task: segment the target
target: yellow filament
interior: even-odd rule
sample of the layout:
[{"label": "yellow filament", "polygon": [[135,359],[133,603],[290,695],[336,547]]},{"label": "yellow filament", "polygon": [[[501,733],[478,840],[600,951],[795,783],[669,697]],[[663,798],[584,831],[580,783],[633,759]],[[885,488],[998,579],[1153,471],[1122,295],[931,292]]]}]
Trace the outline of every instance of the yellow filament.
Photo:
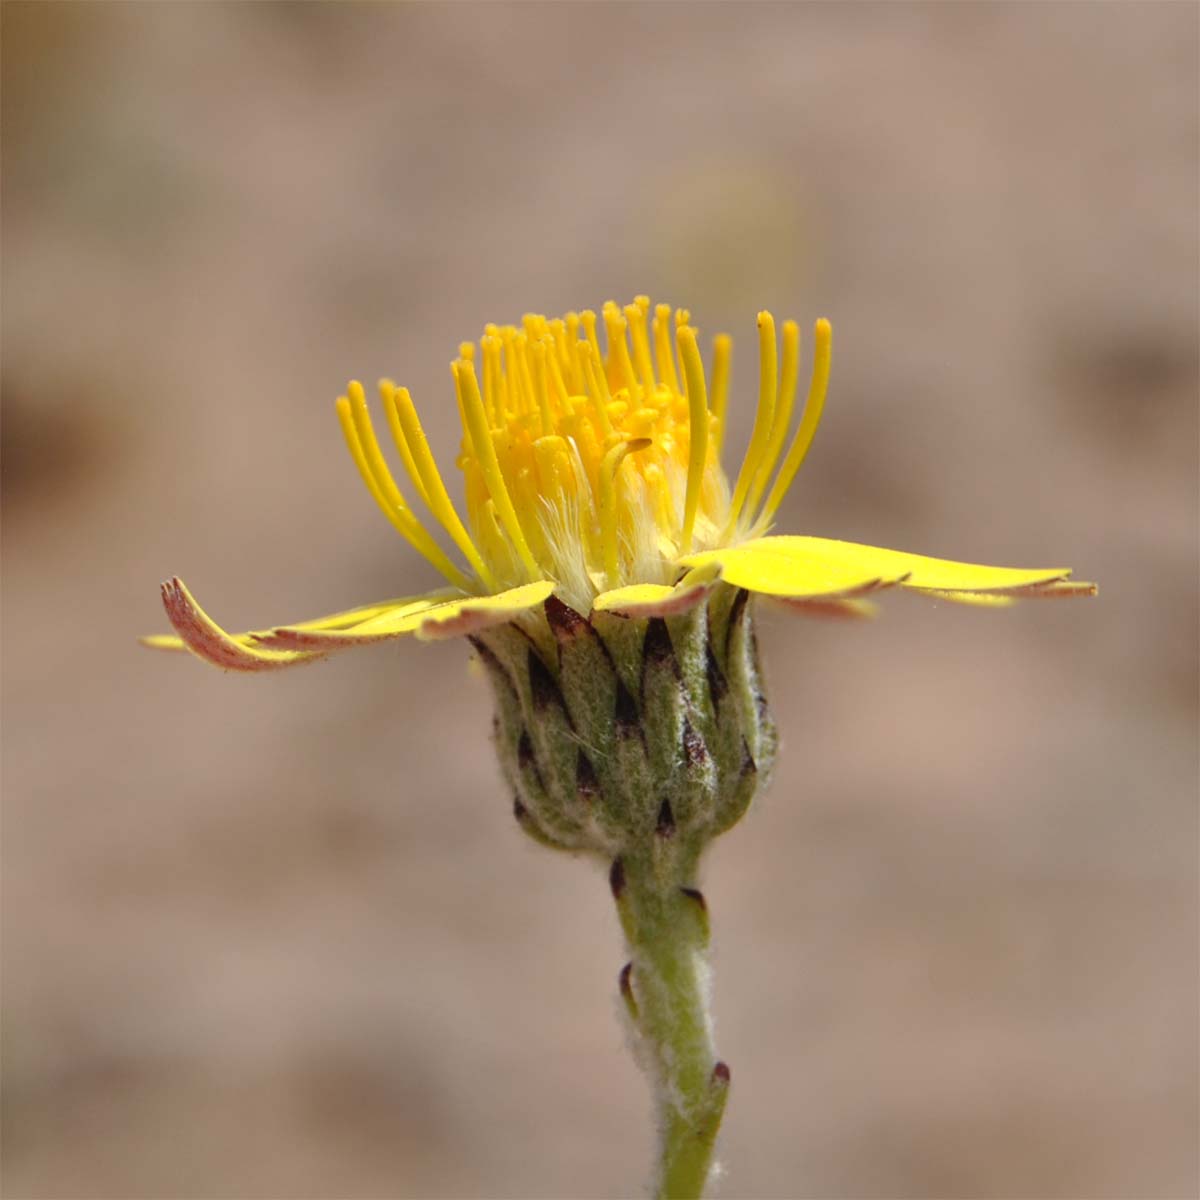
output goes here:
[{"label": "yellow filament", "polygon": [[[596,326],[596,314],[591,310],[585,310],[580,316],[580,322],[584,331],[584,336],[603,371],[604,357],[601,351]],[[582,373],[582,364],[586,363],[586,357],[580,357],[581,349],[578,344],[577,331],[576,340],[573,345],[577,361],[581,364],[581,373],[579,377],[579,389],[582,393],[584,385],[587,381],[586,375]]]},{"label": "yellow filament", "polygon": [[446,556],[407,508],[395,509],[384,495],[373,473],[358,434],[350,401],[346,396],[338,397],[336,409],[340,426],[350,454],[368,491],[380,509],[400,534],[454,586],[468,592],[472,590],[470,581]]},{"label": "yellow filament", "polygon": [[539,339],[528,347],[533,360],[533,387],[542,424],[542,432],[547,435],[553,433],[554,423],[549,401],[547,382],[547,349]]},{"label": "yellow filament", "polygon": [[653,322],[653,332],[658,375],[660,379],[671,393],[676,394],[680,392],[678,377],[676,372],[670,336],[670,322],[671,310],[669,305],[661,304],[656,307]]},{"label": "yellow filament", "polygon": [[715,419],[714,448],[718,455],[722,447],[725,429],[732,344],[732,340],[728,335],[720,334],[713,339],[713,362],[710,392],[712,413]]},{"label": "yellow filament", "polygon": [[515,331],[510,325],[501,330],[504,368],[502,376],[508,384],[510,406],[512,414],[525,414],[528,410],[528,403],[523,387],[523,379],[518,362]]},{"label": "yellow filament", "polygon": [[690,552],[707,455],[708,412],[702,360],[696,343],[695,332],[692,328],[685,326],[677,329],[679,352],[685,378],[689,413],[689,455],[683,526],[679,553],[684,556]]},{"label": "yellow filament", "polygon": [[602,363],[595,348],[589,343],[580,342],[579,353],[583,361],[586,372],[589,392],[595,397],[594,408],[602,436],[606,441],[613,431],[608,409],[611,399]]},{"label": "yellow filament", "polygon": [[472,364],[466,360],[459,360],[452,369],[474,453],[491,497],[495,502],[498,515],[528,575],[530,583],[542,579],[542,574],[531,552],[515,510],[498,461]]},{"label": "yellow filament", "polygon": [[490,425],[497,426],[503,424],[507,419],[505,399],[506,389],[501,353],[502,344],[498,334],[488,334],[482,339],[484,376],[484,402]]},{"label": "yellow filament", "polygon": [[552,337],[542,338],[543,344],[547,346],[547,354],[550,377],[558,396],[559,401],[565,413],[569,416],[573,410],[567,385],[562,373],[560,357]]},{"label": "yellow filament", "polygon": [[556,318],[547,322],[547,333],[554,340],[563,366],[569,365],[569,359],[567,355],[566,336],[566,326],[564,318]]},{"label": "yellow filament", "polygon": [[529,365],[528,346],[528,339],[524,333],[518,333],[514,338],[514,344],[517,357],[517,364],[523,392],[526,398],[527,407],[526,411],[530,413],[536,410],[537,403],[533,380]]},{"label": "yellow filament", "polygon": [[616,475],[625,457],[630,453],[642,450],[651,445],[650,438],[641,438],[617,443],[608,450],[602,461],[599,476],[599,500],[603,558],[609,586],[615,588],[620,584],[617,527]]},{"label": "yellow filament", "polygon": [[429,509],[441,523],[489,590],[495,591],[498,584],[466,530],[447,492],[409,392],[406,388],[393,389],[385,394],[385,404],[390,414],[394,414],[403,431],[403,438],[410,449],[416,472],[414,479],[422,488]]},{"label": "yellow filament", "polygon": [[799,329],[795,321],[784,321],[782,333],[783,353],[780,374],[780,388],[769,442],[761,465],[757,473],[746,502],[746,510],[752,514],[756,511],[779,457],[789,428],[798,379],[799,357]]},{"label": "yellow filament", "polygon": [[750,441],[736,483],[728,520],[727,532],[732,530],[736,524],[750,487],[763,460],[772,429],[777,389],[777,351],[774,320],[768,311],[758,313],[760,364],[759,398]]},{"label": "yellow filament", "polygon": [[653,397],[655,390],[655,381],[652,366],[646,326],[646,310],[639,301],[645,299],[648,305],[648,298],[639,297],[637,302],[625,307],[625,313],[631,333],[636,370],[646,398]]},{"label": "yellow filament", "polygon": [[417,469],[405,435],[396,415],[394,403],[395,384],[389,380],[381,380],[377,385],[390,431],[407,473],[423,502],[429,505],[429,498]]},{"label": "yellow filament", "polygon": [[758,524],[769,524],[777,511],[810,447],[820,420],[826,396],[831,362],[831,325],[826,319],[816,321],[814,333],[814,358],[809,390],[801,420],[777,477],[758,518]]},{"label": "yellow filament", "polygon": [[588,334],[589,340],[594,340],[595,313],[586,312],[581,315],[572,311],[567,314],[565,320],[567,341],[566,345],[571,377],[570,382],[574,394],[580,394],[584,389],[584,374],[577,347],[578,335],[581,319]]},{"label": "yellow filament", "polygon": [[351,381],[347,387],[348,400],[353,421],[365,459],[380,491],[388,502],[396,509],[411,513],[411,508],[395,482],[380,449],[367,406],[363,386],[357,381]]}]

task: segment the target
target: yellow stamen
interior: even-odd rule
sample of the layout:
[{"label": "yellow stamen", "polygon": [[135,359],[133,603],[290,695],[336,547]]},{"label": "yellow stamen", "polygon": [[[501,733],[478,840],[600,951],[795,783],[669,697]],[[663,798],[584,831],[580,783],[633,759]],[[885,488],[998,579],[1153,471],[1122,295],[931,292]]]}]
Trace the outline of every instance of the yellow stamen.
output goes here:
[{"label": "yellow stamen", "polygon": [[760,361],[760,376],[759,399],[750,441],[736,483],[726,530],[730,533],[736,525],[750,487],[762,463],[770,436],[773,422],[777,388],[777,351],[774,320],[769,312],[763,311],[758,314]]},{"label": "yellow stamen", "polygon": [[778,475],[758,518],[758,525],[770,524],[812,443],[822,413],[827,391],[831,358],[831,325],[826,319],[816,321],[814,333],[814,358],[809,390],[801,420]]},{"label": "yellow stamen", "polygon": [[574,394],[581,394],[584,389],[584,379],[582,362],[579,357],[577,348],[579,327],[582,319],[589,341],[595,341],[595,313],[585,312],[581,315],[572,311],[566,314],[565,320],[567,341],[566,346],[570,368],[570,383]]},{"label": "yellow stamen", "polygon": [[795,321],[784,321],[782,334],[783,346],[782,365],[780,371],[780,388],[772,426],[771,436],[761,465],[757,473],[746,502],[746,511],[752,514],[756,511],[779,457],[789,428],[798,379],[799,357],[799,330]]},{"label": "yellow stamen", "polygon": [[547,345],[550,377],[564,412],[569,416],[573,410],[568,387],[562,373],[561,358],[554,340],[552,336],[543,339],[543,344]]},{"label": "yellow stamen", "polygon": [[728,335],[720,334],[713,338],[713,361],[710,392],[710,400],[712,412],[715,419],[714,440],[714,449],[718,454],[722,448],[725,430],[732,345],[732,340]]},{"label": "yellow stamen", "polygon": [[483,358],[483,396],[489,424],[498,425],[504,420],[501,396],[501,382],[503,375],[500,354],[500,342],[497,336],[486,333],[481,342]]},{"label": "yellow stamen", "polygon": [[828,328],[818,328],[818,352],[809,404],[785,457],[799,362],[799,334],[793,322],[784,323],[780,352],[771,315],[760,313],[759,334],[762,375],[754,427],[734,489],[721,470],[718,450],[726,429],[731,343],[726,336],[715,339],[711,380],[707,376],[688,312],[637,297],[623,309],[610,300],[601,308],[604,330],[592,309],[550,321],[528,312],[515,325],[487,325],[476,347],[464,343],[452,369],[463,436],[456,462],[463,472],[466,511],[454,507],[409,393],[385,380],[379,386],[389,426],[412,487],[466,560],[463,570],[455,566],[411,510],[379,447],[360,387],[356,383],[339,403],[339,417],[352,455],[371,494],[396,528],[457,585],[467,590],[494,592],[549,578],[581,607],[603,583],[616,587],[651,578],[661,587],[676,574],[676,563],[762,530],[752,520],[766,495],[764,522],[769,520],[812,438],[828,371]]},{"label": "yellow stamen", "polygon": [[608,349],[608,360],[607,365],[610,377],[615,373],[618,387],[627,387],[632,398],[637,391],[637,379],[629,353],[626,337],[626,320],[613,301],[607,301],[602,310],[605,323]]},{"label": "yellow stamen", "polygon": [[473,449],[500,520],[515,548],[531,583],[544,577],[530,550],[500,468],[472,364],[466,360],[459,360],[452,369]]},{"label": "yellow stamen", "polygon": [[608,450],[602,462],[599,476],[600,490],[600,514],[604,565],[609,587],[619,586],[620,578],[617,529],[616,475],[624,459],[628,454],[645,449],[652,444],[649,438],[642,438],[618,443]]},{"label": "yellow stamen", "polygon": [[462,523],[446,489],[409,392],[406,388],[393,389],[385,395],[385,404],[401,426],[404,440],[410,449],[416,472],[414,478],[422,487],[427,504],[489,590],[497,590],[497,582]]},{"label": "yellow stamen", "polygon": [[380,509],[400,534],[452,584],[464,591],[471,591],[470,580],[448,558],[406,506],[396,509],[385,496],[377,482],[361,443],[349,398],[343,396],[338,398],[336,409],[341,429],[351,456],[368,490]]},{"label": "yellow stamen", "polygon": [[395,409],[394,396],[397,387],[391,380],[380,380],[378,388],[390,431],[406,471],[423,502],[429,505],[429,499]]},{"label": "yellow stamen", "polygon": [[653,331],[657,369],[659,377],[670,393],[678,394],[680,390],[678,377],[676,372],[670,334],[670,322],[671,310],[669,305],[661,304],[656,307],[653,322]]},{"label": "yellow stamen", "polygon": [[547,350],[542,340],[530,343],[529,352],[533,360],[533,388],[542,424],[543,434],[548,435],[552,434],[555,426],[550,406],[547,384]]},{"label": "yellow stamen", "polygon": [[646,324],[646,310],[640,302],[644,298],[648,306],[648,298],[638,297],[639,302],[626,306],[624,311],[630,328],[633,345],[634,360],[638,377],[645,397],[653,397],[655,390],[655,381],[652,366]]},{"label": "yellow stamen", "polygon": [[[600,347],[597,331],[597,318],[595,312],[591,310],[585,310],[580,315],[578,323],[584,329],[584,336],[602,370],[603,369],[604,357]],[[581,356],[577,327],[572,344],[572,351],[575,356],[575,361],[579,364],[578,389],[581,394],[584,390],[587,380],[582,368],[587,359]],[[571,336],[571,331],[568,327],[568,335]]]},{"label": "yellow stamen", "polygon": [[588,389],[595,398],[594,409],[603,438],[607,440],[613,432],[612,426],[608,410],[612,402],[605,376],[603,365],[599,358],[597,350],[588,342],[580,342],[578,346],[579,356],[583,363],[586,374]]},{"label": "yellow stamen", "polygon": [[684,515],[679,554],[684,555],[690,553],[707,454],[707,442],[709,421],[703,368],[693,328],[684,326],[677,329],[677,337],[680,357],[685,375],[689,414],[689,453]]}]

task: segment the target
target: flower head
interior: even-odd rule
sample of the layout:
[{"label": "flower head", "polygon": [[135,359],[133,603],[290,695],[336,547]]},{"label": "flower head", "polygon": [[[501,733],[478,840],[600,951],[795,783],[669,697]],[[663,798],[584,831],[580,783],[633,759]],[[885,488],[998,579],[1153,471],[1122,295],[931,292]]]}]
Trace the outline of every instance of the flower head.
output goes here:
[{"label": "flower head", "polygon": [[[727,477],[721,465],[729,389],[730,339],[716,336],[707,380],[689,312],[639,298],[622,309],[614,303],[554,320],[529,314],[518,327],[488,325],[478,346],[465,342],[451,369],[463,434],[457,465],[463,474],[464,512],[452,501],[408,391],[385,379],[378,386],[383,417],[404,471],[402,486],[386,460],[361,384],[351,383],[336,409],[348,450],[371,496],[399,533],[445,577],[447,588],[421,596],[390,600],[294,625],[229,635],[206,615],[177,577],[163,585],[163,602],[176,635],[143,639],[155,648],[184,649],[226,669],[257,671],[307,663],[339,649],[414,634],[427,640],[473,633],[539,609],[552,594],[579,613],[606,612],[641,618],[681,613],[703,600],[719,583],[773,597],[811,615],[866,616],[873,610],[863,596],[896,585],[955,602],[1002,607],[1021,597],[1093,594],[1094,585],[1070,581],[1067,568],[1019,569],[973,565],[811,536],[768,536],[773,520],[814,438],[826,398],[832,334],[827,321],[816,322],[809,387],[798,421],[793,422],[800,370],[800,334],[795,322],[784,322],[780,339],[771,313],[758,314],[759,388],[752,434],[736,475]],[[433,520],[418,516],[414,497]],[[453,546],[453,558],[432,530]]]}]

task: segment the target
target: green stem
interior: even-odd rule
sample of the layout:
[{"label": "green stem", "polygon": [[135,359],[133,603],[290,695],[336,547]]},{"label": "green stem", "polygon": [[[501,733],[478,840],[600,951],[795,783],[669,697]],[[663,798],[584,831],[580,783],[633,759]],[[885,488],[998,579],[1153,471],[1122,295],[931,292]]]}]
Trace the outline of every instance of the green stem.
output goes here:
[{"label": "green stem", "polygon": [[622,992],[642,1043],[655,1088],[660,1149],[655,1195],[661,1200],[699,1200],[709,1175],[729,1084],[728,1068],[716,1060],[707,1001],[708,920],[704,899],[694,887],[695,854],[661,853],[657,847],[644,855],[628,855],[613,864],[613,889],[630,953],[630,967],[621,975]]}]

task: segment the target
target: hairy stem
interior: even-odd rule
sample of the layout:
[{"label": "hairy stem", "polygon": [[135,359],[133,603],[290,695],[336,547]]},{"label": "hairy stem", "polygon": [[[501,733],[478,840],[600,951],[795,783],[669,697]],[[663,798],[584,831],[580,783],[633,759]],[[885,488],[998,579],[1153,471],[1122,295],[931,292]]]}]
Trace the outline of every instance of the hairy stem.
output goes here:
[{"label": "hairy stem", "polygon": [[659,1200],[699,1200],[710,1173],[715,1143],[729,1086],[729,1068],[716,1060],[708,1009],[707,980],[708,917],[703,896],[694,888],[695,854],[663,853],[658,846],[643,855],[627,855],[613,863],[612,886],[630,954],[630,963],[621,976],[622,992],[640,1042],[641,1056],[654,1084],[659,1134],[659,1158],[655,1193]]}]

